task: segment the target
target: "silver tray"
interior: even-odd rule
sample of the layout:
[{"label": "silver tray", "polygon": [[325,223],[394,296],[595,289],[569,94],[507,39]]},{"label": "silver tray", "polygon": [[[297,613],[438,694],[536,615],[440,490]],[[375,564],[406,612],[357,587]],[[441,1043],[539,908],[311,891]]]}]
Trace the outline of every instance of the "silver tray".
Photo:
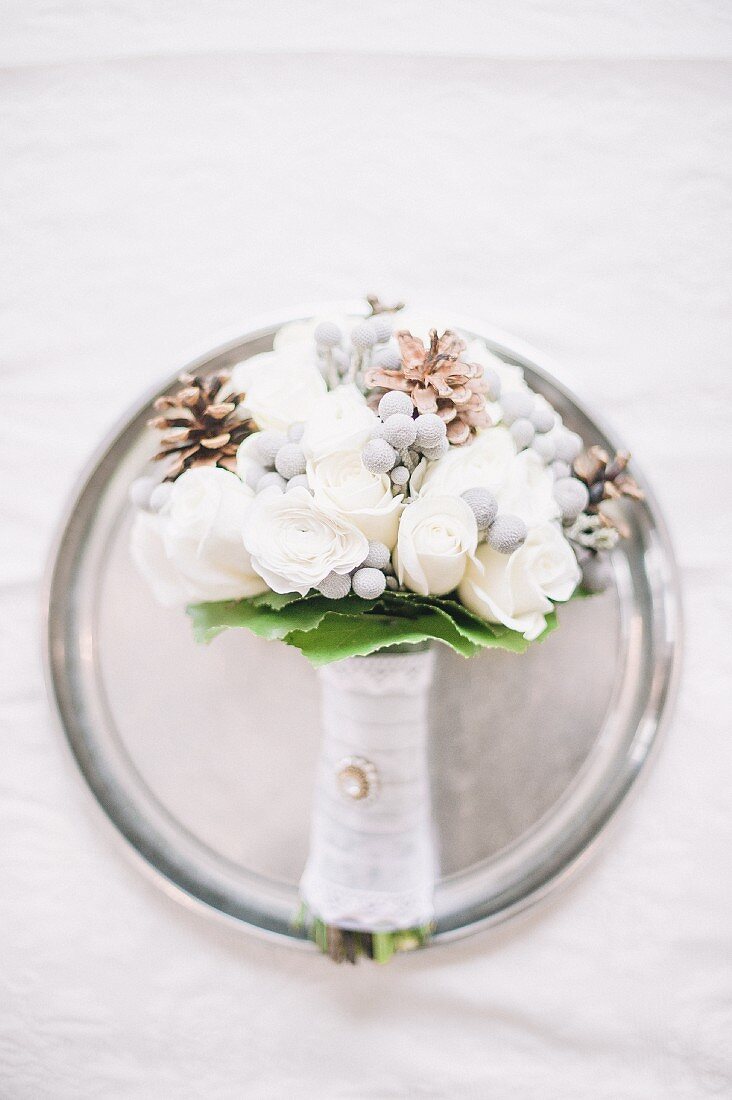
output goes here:
[{"label": "silver tray", "polygon": [[[174,377],[130,412],[94,460],[72,505],[55,553],[48,584],[47,672],[50,693],[78,768],[104,813],[167,892],[249,929],[301,946],[308,941],[291,924],[307,847],[310,797],[320,733],[316,675],[298,651],[231,630],[207,647],[195,646],[187,616],[158,608],[128,559],[129,484],[144,468],[153,443],[145,428],[152,398],[174,385]],[[604,595],[560,608],[561,628],[523,656],[491,651],[468,662],[441,649],[433,701],[431,764],[441,875],[436,890],[437,940],[447,940],[502,921],[542,899],[583,863],[648,762],[671,698],[678,662],[679,600],[673,557],[664,524],[644,478],[633,470],[647,494],[646,504],[627,511],[633,534],[613,556],[615,587]],[[482,336],[499,356],[524,366],[528,380],[586,440],[614,449],[620,444],[547,372],[534,350],[482,323],[464,321],[458,327]],[[270,347],[273,334],[282,323],[325,310],[321,307],[264,319],[194,359],[186,369],[219,369]],[[326,307],[363,313],[363,302]]]}]

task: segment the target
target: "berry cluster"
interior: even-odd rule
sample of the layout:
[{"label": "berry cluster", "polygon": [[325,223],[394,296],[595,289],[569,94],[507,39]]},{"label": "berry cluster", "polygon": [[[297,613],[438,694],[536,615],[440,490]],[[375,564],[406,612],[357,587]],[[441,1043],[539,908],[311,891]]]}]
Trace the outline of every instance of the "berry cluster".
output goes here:
[{"label": "berry cluster", "polygon": [[340,574],[332,572],[320,583],[319,590],[322,595],[330,599],[340,599],[348,595],[351,591],[360,598],[368,600],[378,599],[386,588],[397,589],[398,585],[391,562],[391,553],[386,545],[378,541],[369,541],[368,554],[360,565],[350,574]]},{"label": "berry cluster", "polygon": [[383,314],[377,314],[357,324],[347,336],[335,322],[325,321],[316,326],[314,336],[321,371],[331,389],[344,382],[362,382],[363,370],[372,363],[386,365],[385,358],[389,360],[399,353],[384,347],[390,340],[393,332],[392,320]]},{"label": "berry cluster", "polygon": [[589,502],[589,495],[586,485],[580,480],[572,476],[566,476],[556,480],[553,489],[554,498],[560,510],[562,520],[564,524],[572,524],[586,508]]},{"label": "berry cluster", "polygon": [[378,406],[379,421],[370,440],[365,444],[362,455],[363,466],[370,472],[378,475],[389,474],[394,493],[405,492],[412,474],[423,459],[436,460],[444,455],[449,447],[445,421],[436,414],[430,413],[414,416],[415,408],[409,395],[396,389],[383,395]]},{"label": "berry cluster", "polygon": [[246,476],[246,483],[256,492],[274,485],[284,491],[297,486],[309,487],[306,472],[306,458],[300,443],[305,426],[301,423],[291,425],[287,435],[273,431],[264,431],[256,433],[256,443],[254,449],[255,463],[251,465]]},{"label": "berry cluster", "polygon": [[563,426],[561,418],[543,396],[526,391],[509,391],[501,396],[502,420],[509,429],[519,451],[531,448],[546,465],[550,465],[556,479],[570,477],[572,463],[580,453],[583,444],[580,437]]},{"label": "berry cluster", "polygon": [[572,465],[582,450],[583,445],[581,437],[564,426],[561,418],[543,396],[524,391],[513,391],[504,394],[501,400],[503,423],[507,425],[519,451],[530,449],[539,456],[544,464],[550,467],[554,477],[554,497],[558,505],[563,523],[571,525],[584,510],[590,501],[586,485],[573,475]]},{"label": "berry cluster", "polygon": [[499,515],[497,499],[489,490],[482,488],[474,488],[463,493],[462,497],[474,513],[477,523],[480,541],[485,541],[493,549],[499,553],[509,555],[519,548],[525,541],[528,533],[526,525],[520,517],[509,514]]}]

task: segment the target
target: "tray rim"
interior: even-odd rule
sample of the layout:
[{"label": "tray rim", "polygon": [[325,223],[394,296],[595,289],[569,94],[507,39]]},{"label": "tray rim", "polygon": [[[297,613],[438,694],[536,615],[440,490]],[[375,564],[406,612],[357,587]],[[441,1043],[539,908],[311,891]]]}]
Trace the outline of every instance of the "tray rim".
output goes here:
[{"label": "tray rim", "polygon": [[[51,609],[57,571],[70,524],[78,505],[105,456],[123,436],[129,424],[184,370],[190,370],[227,352],[239,344],[262,337],[286,323],[325,314],[367,315],[365,298],[311,303],[257,314],[207,340],[197,341],[184,361],[144,393],[117,418],[85,462],[62,507],[46,560],[42,586],[42,660],[48,705],[55,728],[62,739],[77,779],[106,825],[105,830],[127,856],[155,886],[189,910],[205,914],[260,939],[313,951],[317,948],[303,936],[267,928],[222,909],[187,888],[149,860],[108,811],[90,781],[67,730],[59,697],[52,647]],[[632,465],[642,482],[667,570],[666,582],[658,598],[663,606],[669,649],[663,689],[650,743],[639,765],[626,774],[619,793],[597,819],[592,834],[580,849],[521,897],[495,911],[461,925],[436,932],[430,945],[441,946],[488,929],[495,929],[536,908],[548,898],[564,892],[604,846],[626,806],[632,804],[655,761],[669,723],[677,696],[683,657],[683,610],[678,567],[665,518],[647,481],[635,460]],[[478,335],[509,358],[527,361],[533,373],[551,385],[590,418],[600,432],[622,447],[619,435],[561,380],[553,358],[522,339],[486,321],[449,312],[453,326]],[[420,315],[430,310],[429,302],[419,301],[407,308]]]}]

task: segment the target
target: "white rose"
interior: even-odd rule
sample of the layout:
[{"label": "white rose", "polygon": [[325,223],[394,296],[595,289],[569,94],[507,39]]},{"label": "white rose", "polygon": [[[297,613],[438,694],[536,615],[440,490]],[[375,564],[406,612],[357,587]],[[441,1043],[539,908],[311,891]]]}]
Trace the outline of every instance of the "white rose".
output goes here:
[{"label": "white rose", "polygon": [[316,364],[314,348],[294,344],[277,351],[262,353],[237,365],[232,372],[230,387],[233,391],[245,393],[244,406],[251,414],[260,429],[284,432],[294,423],[305,421],[327,390],[326,384]]},{"label": "white rose", "polygon": [[567,601],[579,583],[581,574],[574,554],[569,544],[555,524],[544,524],[531,530],[525,543],[511,555],[498,554],[486,544],[480,544],[474,559],[469,562],[458,591],[461,602],[470,610],[487,621],[501,623],[521,633],[528,640],[533,640],[541,634],[546,624],[545,615],[553,610],[553,601]]},{"label": "white rose", "polygon": [[374,474],[365,469],[361,460],[361,450],[336,452],[320,460],[317,464],[309,463],[307,472],[310,486],[314,489],[315,499],[319,505],[344,517],[361,530],[367,539],[382,542],[392,549],[396,543],[400,515],[404,507],[402,495],[392,496],[390,476]]},{"label": "white rose", "polygon": [[214,467],[199,467],[187,471],[173,482],[170,498],[158,516],[138,516],[133,531],[133,555],[161,601],[170,605],[183,602],[202,602],[243,598],[266,591],[266,586],[253,568],[242,541],[243,525],[254,494],[232,473]]},{"label": "white rose", "polygon": [[303,597],[311,589],[316,588],[330,572],[347,574],[360,565],[368,553],[368,541],[361,531],[345,519],[320,507],[307,488],[299,487],[284,493],[273,487],[259,492],[248,512],[244,529],[244,543],[251,557],[253,567],[274,591],[282,593],[298,591]]},{"label": "white rose", "polygon": [[244,439],[237,450],[236,461],[236,471],[238,476],[244,484],[248,486],[247,478],[250,471],[256,468],[261,471],[262,467],[261,461],[257,453],[259,442],[259,433],[255,431]]},{"label": "white rose", "polygon": [[507,478],[496,494],[500,513],[518,515],[531,528],[558,518],[560,512],[553,495],[554,478],[550,470],[533,450],[526,450],[516,455],[509,467]]},{"label": "white rose", "polygon": [[482,487],[496,494],[505,485],[516,456],[516,448],[510,432],[504,427],[492,427],[479,432],[472,443],[458,447],[451,447],[442,458],[428,466],[421,485],[420,496],[441,495],[459,496],[468,489]]},{"label": "white rose", "polygon": [[[468,340],[468,346],[464,356],[467,361],[478,363],[495,371],[499,378],[501,385],[501,395],[511,392],[522,392],[534,395],[525,380],[523,368],[517,365],[507,363],[489,350],[485,342],[478,338]],[[502,412],[500,401],[496,402],[487,401],[486,409],[492,421],[497,424],[502,418]]]},{"label": "white rose", "polygon": [[157,602],[166,607],[183,607],[188,601],[188,590],[182,578],[168,557],[165,547],[164,536],[169,520],[167,516],[140,511],[135,516],[131,533],[130,549],[132,558],[139,571],[147,582]]},{"label": "white rose", "polygon": [[273,342],[274,350],[278,351],[283,348],[298,345],[312,355],[315,346],[314,339],[315,330],[321,322],[335,323],[341,329],[344,334],[348,334],[355,325],[363,321],[363,317],[351,316],[340,314],[329,314],[318,316],[307,320],[290,322],[282,326],[275,335]]},{"label": "white rose", "polygon": [[422,595],[444,595],[454,590],[462,579],[468,559],[475,553],[478,535],[475,517],[471,509],[460,497],[444,495],[430,495],[408,504],[400,519],[395,564],[400,583]]},{"label": "white rose", "polygon": [[167,555],[182,577],[189,590],[189,599],[193,601],[208,601],[243,598],[257,594],[266,589],[252,568],[249,556],[243,547],[242,532],[245,520],[253,499],[253,493],[233,473],[214,467],[198,467],[187,471],[173,482],[172,491],[165,510],[168,521],[164,536]]},{"label": "white rose", "polygon": [[467,339],[467,348],[463,357],[466,361],[479,363],[484,366],[489,367],[497,373],[501,381],[502,391],[509,392],[519,391],[533,393],[525,380],[523,368],[517,365],[507,363],[488,348],[486,342],[479,338]]},{"label": "white rose", "polygon": [[308,461],[316,464],[322,459],[337,452],[361,450],[378,422],[378,417],[368,406],[364,397],[354,384],[340,386],[321,397],[314,405],[306,422],[302,443]]}]

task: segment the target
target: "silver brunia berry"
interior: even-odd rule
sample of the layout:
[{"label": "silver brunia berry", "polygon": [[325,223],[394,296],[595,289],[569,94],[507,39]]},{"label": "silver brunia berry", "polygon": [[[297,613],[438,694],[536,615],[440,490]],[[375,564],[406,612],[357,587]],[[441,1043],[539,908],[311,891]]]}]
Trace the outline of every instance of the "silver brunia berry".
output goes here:
[{"label": "silver brunia berry", "polygon": [[384,439],[376,438],[366,443],[362,453],[362,463],[369,472],[376,474],[388,473],[394,466],[398,459],[398,455],[394,448]]},{"label": "silver brunia berry", "polygon": [[498,511],[498,504],[496,498],[489,490],[482,488],[474,488],[466,491],[462,494],[462,498],[469,505],[475,516],[478,529],[484,531],[488,529],[496,518]]},{"label": "silver brunia berry", "polygon": [[366,350],[373,347],[377,340],[377,335],[374,326],[366,321],[355,326],[351,332],[351,342],[354,348],[361,350]]},{"label": "silver brunia berry", "polygon": [[374,540],[370,540],[368,553],[361,566],[379,570],[383,570],[389,565],[391,557],[391,553],[388,547],[384,543]]},{"label": "silver brunia berry", "polygon": [[417,431],[415,421],[411,416],[400,413],[396,413],[389,416],[384,425],[383,438],[398,451],[406,450],[415,442]]},{"label": "silver brunia berry", "polygon": [[351,576],[330,572],[318,586],[318,591],[324,596],[329,599],[341,599],[348,595],[351,589]]},{"label": "silver brunia berry", "polygon": [[441,442],[446,436],[446,425],[443,419],[434,413],[428,413],[418,416],[415,421],[416,433],[416,443],[421,448],[431,449],[439,446]]},{"label": "silver brunia berry", "polygon": [[258,433],[255,448],[257,457],[263,466],[268,467],[273,467],[276,455],[279,450],[287,441],[286,437],[281,433],[273,431],[263,431]]},{"label": "silver brunia berry", "polygon": [[278,488],[284,492],[287,482],[279,473],[273,472],[267,472],[261,477],[256,486],[256,492],[260,492],[267,488],[274,487]]},{"label": "silver brunia berry", "polygon": [[526,525],[523,520],[516,516],[510,515],[499,515],[488,530],[487,540],[492,549],[503,554],[510,554],[520,547],[526,539],[528,533]]},{"label": "silver brunia berry", "polygon": [[524,418],[528,418],[533,410],[534,400],[533,395],[524,391],[509,391],[502,396],[501,401],[501,405],[504,423],[509,426],[519,419]]},{"label": "silver brunia berry", "polygon": [[299,443],[289,442],[279,449],[275,458],[275,470],[287,480],[291,478],[305,473],[306,465],[306,458],[303,450]]},{"label": "silver brunia berry", "polygon": [[518,450],[523,450],[529,447],[534,439],[535,433],[534,426],[528,418],[518,418],[511,424],[510,431]]},{"label": "silver brunia berry", "polygon": [[392,390],[383,395],[379,402],[378,409],[378,415],[385,421],[392,416],[399,414],[407,416],[411,416],[413,409],[413,404],[411,399],[408,394],[397,390]]},{"label": "silver brunia berry", "polygon": [[554,498],[560,509],[564,522],[571,522],[576,519],[589,503],[589,494],[586,484],[575,477],[560,478],[555,482],[553,488]]},{"label": "silver brunia berry", "polygon": [[376,599],[383,594],[386,584],[386,577],[379,569],[365,567],[361,567],[354,572],[352,580],[353,590],[356,595],[364,599]]},{"label": "silver brunia berry", "polygon": [[324,348],[333,348],[340,344],[342,337],[342,332],[338,325],[329,321],[323,321],[318,324],[314,331],[315,343]]}]

